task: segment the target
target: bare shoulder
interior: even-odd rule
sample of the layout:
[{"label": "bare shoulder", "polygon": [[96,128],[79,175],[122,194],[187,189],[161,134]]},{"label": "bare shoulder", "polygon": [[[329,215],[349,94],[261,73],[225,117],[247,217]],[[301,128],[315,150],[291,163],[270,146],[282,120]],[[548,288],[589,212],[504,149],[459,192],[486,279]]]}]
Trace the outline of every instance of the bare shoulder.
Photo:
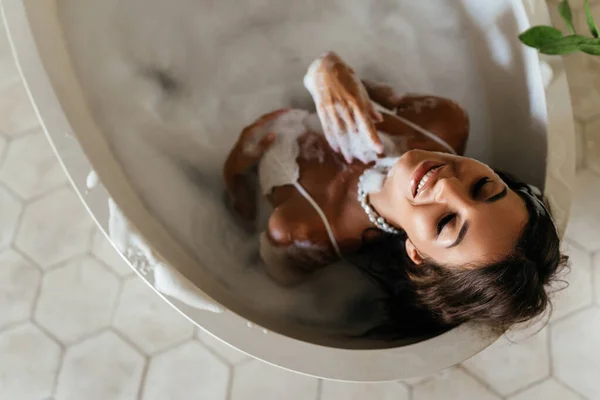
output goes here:
[{"label": "bare shoulder", "polygon": [[275,245],[282,246],[299,245],[300,247],[321,246],[328,244],[328,237],[324,229],[322,229],[322,222],[318,217],[310,205],[303,201],[298,201],[293,197],[292,197],[275,208],[268,221],[267,232],[269,238]]},{"label": "bare shoulder", "polygon": [[302,218],[302,210],[296,210],[285,203],[276,208],[269,219],[267,230],[261,237],[261,257],[265,265],[267,273],[277,282],[284,285],[291,285],[299,283],[310,276],[313,272],[335,261],[336,257],[331,247],[326,234],[321,232],[319,226],[311,215]]},{"label": "bare shoulder", "polygon": [[[438,136],[452,146],[458,154],[464,154],[469,134],[469,117],[467,111],[457,102],[451,99],[438,96],[414,94],[404,96],[396,102],[396,113],[401,116],[408,119]],[[417,139],[415,146],[419,144]]]}]

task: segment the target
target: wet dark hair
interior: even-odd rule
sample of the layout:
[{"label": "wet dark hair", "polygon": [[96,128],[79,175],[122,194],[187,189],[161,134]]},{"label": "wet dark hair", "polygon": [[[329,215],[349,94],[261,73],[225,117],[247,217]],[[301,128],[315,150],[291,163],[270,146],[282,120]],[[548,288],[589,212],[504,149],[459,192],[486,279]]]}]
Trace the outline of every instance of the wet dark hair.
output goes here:
[{"label": "wet dark hair", "polygon": [[553,285],[562,269],[566,267],[568,258],[560,252],[560,240],[547,205],[540,194],[534,194],[529,186],[504,173],[498,173],[505,183],[525,200],[529,215],[529,219],[511,255],[491,265],[468,268],[449,268],[427,259],[417,266],[407,255],[405,249],[406,235],[389,235],[365,246],[358,255],[356,264],[370,277],[376,281],[385,293],[384,302],[388,320],[366,334],[370,336],[396,337],[422,335],[444,330],[468,321],[482,323],[499,330],[506,330],[512,325],[529,321],[541,315],[551,306],[549,294],[560,285]]}]

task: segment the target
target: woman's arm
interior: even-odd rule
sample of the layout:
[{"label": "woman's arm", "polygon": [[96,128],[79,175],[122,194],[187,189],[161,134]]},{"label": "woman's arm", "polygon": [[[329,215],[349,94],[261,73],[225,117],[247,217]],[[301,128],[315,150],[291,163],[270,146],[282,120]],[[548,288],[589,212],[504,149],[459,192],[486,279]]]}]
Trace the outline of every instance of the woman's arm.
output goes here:
[{"label": "woman's arm", "polygon": [[239,215],[245,219],[250,220],[254,219],[256,215],[256,188],[253,182],[249,179],[249,173],[253,171],[264,154],[268,149],[275,139],[275,134],[264,130],[267,124],[288,111],[287,109],[282,109],[264,115],[252,124],[243,129],[236,143],[227,158],[223,168],[223,175],[227,191],[233,204],[234,209]]}]

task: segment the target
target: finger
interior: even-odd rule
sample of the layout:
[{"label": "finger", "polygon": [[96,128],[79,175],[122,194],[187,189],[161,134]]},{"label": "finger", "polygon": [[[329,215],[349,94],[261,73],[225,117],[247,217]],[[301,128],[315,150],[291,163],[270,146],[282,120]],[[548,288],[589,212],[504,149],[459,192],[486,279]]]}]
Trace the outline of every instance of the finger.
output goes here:
[{"label": "finger", "polygon": [[374,123],[371,119],[366,119],[368,120],[364,120],[365,127],[366,143],[368,146],[370,148],[378,154],[381,154],[383,151],[383,145]]},{"label": "finger", "polygon": [[342,117],[336,108],[335,105],[330,105],[332,106],[327,107],[326,111],[332,123],[333,128],[343,135],[346,131],[346,125],[342,118]]},{"label": "finger", "polygon": [[256,121],[254,125],[256,126],[260,126],[265,124],[290,111],[292,110],[288,108],[282,108],[284,109],[279,109],[263,115]]},{"label": "finger", "polygon": [[346,110],[342,115],[343,118],[346,126],[346,134],[351,134],[349,133],[355,134],[359,133],[359,130],[356,119],[356,113],[352,110]]},{"label": "finger", "polygon": [[258,146],[260,150],[262,154],[263,153],[273,144],[276,139],[277,135],[275,133],[271,132],[267,134],[260,140]]},{"label": "finger", "polygon": [[348,164],[352,163],[353,159],[352,153],[350,150],[350,146],[348,146],[344,141],[344,143],[340,145],[340,151],[345,160]]},{"label": "finger", "polygon": [[355,110],[355,118],[359,132],[360,132],[360,138],[358,138],[357,143],[361,148],[365,148],[367,151],[372,150],[379,154],[383,152],[383,145],[380,138],[374,123],[371,119],[364,116],[359,110]]},{"label": "finger", "polygon": [[335,132],[331,118],[327,112],[324,107],[320,106],[316,109],[320,120],[324,135],[329,145],[334,152],[339,152],[340,148]]},{"label": "finger", "polygon": [[362,152],[356,155],[355,155],[358,160],[364,164],[368,164],[368,158],[366,154]]},{"label": "finger", "polygon": [[383,115],[379,112],[378,112],[372,102],[369,105],[369,114],[372,120],[376,123],[382,122],[383,120]]},{"label": "finger", "polygon": [[371,147],[376,154],[382,154],[384,150],[384,147],[380,137],[379,134],[374,126],[373,126],[371,131],[370,132],[370,141]]},{"label": "finger", "polygon": [[340,146],[336,136],[330,127],[324,127],[324,134],[327,141],[332,150],[337,153],[340,151]]}]

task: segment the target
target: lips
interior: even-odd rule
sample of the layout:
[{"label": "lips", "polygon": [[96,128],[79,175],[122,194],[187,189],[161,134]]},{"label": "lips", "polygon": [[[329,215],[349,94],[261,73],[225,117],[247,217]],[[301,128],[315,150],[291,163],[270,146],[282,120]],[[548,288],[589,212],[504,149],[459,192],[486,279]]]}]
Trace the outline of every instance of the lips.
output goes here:
[{"label": "lips", "polygon": [[417,169],[413,175],[411,181],[411,190],[414,199],[419,194],[425,189],[430,186],[434,179],[439,173],[444,165],[444,164],[438,162],[430,161],[426,161],[421,164]]}]

